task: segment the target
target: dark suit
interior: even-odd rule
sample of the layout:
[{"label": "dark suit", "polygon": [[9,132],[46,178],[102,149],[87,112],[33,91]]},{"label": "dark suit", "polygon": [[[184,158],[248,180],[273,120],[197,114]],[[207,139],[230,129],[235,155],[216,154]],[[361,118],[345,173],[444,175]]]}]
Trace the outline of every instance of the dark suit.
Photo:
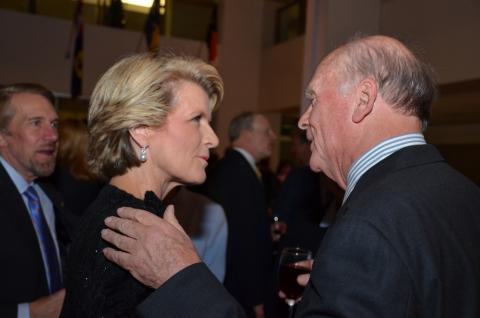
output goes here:
[{"label": "dark suit", "polygon": [[245,308],[248,314],[253,315],[253,306],[264,303],[266,292],[266,286],[269,282],[271,263],[271,242],[264,189],[253,169],[241,153],[235,150],[231,150],[226,153],[225,157],[218,162],[207,182],[207,194],[224,208],[228,224],[227,260],[225,280],[225,286],[229,291]]},{"label": "dark suit", "polygon": [[[39,245],[33,225],[22,197],[2,165],[0,166],[0,251],[2,258],[0,265],[1,284],[0,285],[0,317],[17,317],[17,303],[30,302],[48,294],[48,287],[43,262]],[[55,209],[57,237],[61,255],[63,255],[69,242],[69,238],[75,221],[63,210],[63,203],[53,187],[47,184],[39,183],[52,202]]]},{"label": "dark suit", "polygon": [[339,212],[334,226],[328,231],[317,254],[309,285],[299,306],[297,317],[452,317],[473,318],[480,316],[480,190],[471,182],[447,165],[444,160],[432,145],[407,147],[386,158],[363,175]]},{"label": "dark suit", "polygon": [[318,225],[322,220],[326,208],[324,202],[322,202],[321,175],[312,171],[308,166],[291,169],[279,191],[278,199],[275,202],[273,212],[283,221],[287,224],[287,232],[281,239],[280,244],[280,248],[287,246],[298,246],[309,249],[315,253],[326,230]]},{"label": "dark suit", "polygon": [[[432,145],[407,147],[391,155],[373,167],[362,176],[347,201],[339,212],[336,221],[327,233],[316,256],[310,282],[298,307],[296,317],[423,317],[480,318],[480,189],[449,166]],[[199,273],[194,265],[180,272],[159,289],[144,303],[145,317],[242,317],[241,313],[232,311],[235,305],[218,286],[211,284],[208,294],[203,294],[202,286],[211,281],[207,273]],[[189,304],[162,312],[149,311],[155,301],[165,303],[173,299],[177,305],[185,301]],[[205,303],[215,303],[215,313],[204,315],[196,299]],[[188,297],[181,297],[181,288],[188,289]]]}]

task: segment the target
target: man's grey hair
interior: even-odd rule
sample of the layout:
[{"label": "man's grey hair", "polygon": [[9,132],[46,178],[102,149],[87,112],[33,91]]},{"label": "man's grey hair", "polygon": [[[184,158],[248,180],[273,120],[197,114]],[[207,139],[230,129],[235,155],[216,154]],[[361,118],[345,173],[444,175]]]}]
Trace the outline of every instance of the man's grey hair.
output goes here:
[{"label": "man's grey hair", "polygon": [[370,41],[367,37],[357,36],[344,46],[343,62],[344,74],[348,86],[356,83],[366,78],[373,78],[377,83],[379,93],[386,102],[404,113],[417,116],[425,126],[431,116],[431,106],[437,95],[436,84],[431,67],[419,59],[410,51],[401,49],[393,45],[383,45],[377,41]]},{"label": "man's grey hair", "polygon": [[248,111],[250,112],[243,112],[234,117],[231,121],[229,127],[228,133],[230,142],[232,142],[236,141],[244,130],[251,130],[252,128],[254,117],[257,114],[253,112]]},{"label": "man's grey hair", "polygon": [[53,93],[49,90],[43,86],[35,83],[14,83],[0,86],[0,130],[6,130],[15,114],[13,109],[11,106],[11,100],[14,95],[25,93],[38,95],[42,96],[48,100],[55,107],[55,97]]}]

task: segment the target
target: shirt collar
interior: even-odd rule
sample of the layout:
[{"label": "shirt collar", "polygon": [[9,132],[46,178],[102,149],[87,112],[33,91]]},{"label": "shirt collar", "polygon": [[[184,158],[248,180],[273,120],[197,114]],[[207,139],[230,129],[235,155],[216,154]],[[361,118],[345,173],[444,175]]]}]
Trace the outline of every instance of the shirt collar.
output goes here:
[{"label": "shirt collar", "polygon": [[20,193],[24,193],[24,192],[29,186],[33,184],[33,182],[31,183],[27,183],[25,179],[5,160],[1,155],[0,158],[0,162],[13,182],[19,192]]},{"label": "shirt collar", "polygon": [[343,200],[344,203],[355,187],[361,176],[378,163],[400,149],[410,146],[426,144],[423,134],[417,133],[409,134],[403,135],[388,139],[376,145],[365,153],[352,164],[347,176],[347,186]]}]

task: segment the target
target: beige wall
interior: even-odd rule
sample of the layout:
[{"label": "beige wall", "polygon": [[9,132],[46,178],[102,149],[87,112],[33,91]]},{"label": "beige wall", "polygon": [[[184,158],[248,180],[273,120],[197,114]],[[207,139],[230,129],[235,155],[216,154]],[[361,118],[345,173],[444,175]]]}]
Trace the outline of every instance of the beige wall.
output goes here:
[{"label": "beige wall", "polygon": [[[1,40],[0,59],[0,83],[25,82],[39,82],[58,94],[68,95],[70,90],[71,60],[65,57],[69,42],[71,23],[67,21],[38,15],[33,15],[0,9],[0,36]],[[89,96],[96,82],[103,72],[116,61],[123,56],[134,53],[138,50],[145,51],[144,38],[142,33],[88,24],[85,26],[84,45],[84,68],[83,95]],[[160,49],[167,49],[174,52],[180,52],[206,58],[206,44],[202,41],[196,41],[173,38],[161,38]]]},{"label": "beige wall", "polygon": [[[309,6],[315,4],[318,11],[310,12],[310,17],[317,17],[318,32],[314,34],[308,33],[304,36],[279,45],[273,45],[273,32],[274,14],[278,4],[271,0],[221,0],[220,5],[220,29],[221,43],[218,68],[225,81],[225,100],[218,112],[216,126],[221,142],[219,149],[220,155],[228,143],[227,138],[228,123],[233,116],[244,110],[257,110],[271,115],[275,131],[279,131],[279,112],[300,106],[304,87],[316,63],[310,63],[306,59],[319,59],[334,47],[357,31],[387,34],[397,36],[420,48],[437,72],[441,83],[480,78],[480,0],[308,0]],[[71,24],[67,21],[4,10],[0,10],[0,37],[2,41],[0,52],[0,83],[30,81],[42,83],[58,93],[69,94],[71,61],[65,58]],[[97,26],[85,25],[85,66],[84,94],[89,95],[99,76],[119,57],[135,52],[139,43],[143,45],[142,33]],[[165,37],[161,39],[161,47],[202,57],[206,56],[205,43]],[[452,132],[465,131],[465,128],[438,129],[433,126],[429,137],[442,143]],[[476,125],[470,135],[480,135],[480,129]],[[312,46],[314,40],[321,42]]]},{"label": "beige wall", "polygon": [[261,74],[259,100],[259,110],[263,112],[284,110],[290,108],[298,108],[302,85],[303,46],[304,42],[304,37],[299,37],[289,41],[264,49],[262,53],[261,62]]},{"label": "beige wall", "polygon": [[219,69],[225,84],[225,93],[224,102],[217,112],[216,128],[220,139],[220,144],[217,150],[220,156],[228,145],[228,125],[231,119],[240,112],[248,110],[253,111],[258,110],[258,95],[260,83],[261,42],[262,28],[261,23],[263,3],[257,0],[245,0],[239,1],[225,0],[220,2],[220,12],[221,16],[220,25],[222,46],[219,51]]},{"label": "beige wall", "polygon": [[394,35],[406,40],[414,46],[419,47],[424,54],[426,60],[433,65],[441,83],[455,82],[480,77],[480,0],[384,0],[381,7],[380,22],[380,29],[382,33]]}]

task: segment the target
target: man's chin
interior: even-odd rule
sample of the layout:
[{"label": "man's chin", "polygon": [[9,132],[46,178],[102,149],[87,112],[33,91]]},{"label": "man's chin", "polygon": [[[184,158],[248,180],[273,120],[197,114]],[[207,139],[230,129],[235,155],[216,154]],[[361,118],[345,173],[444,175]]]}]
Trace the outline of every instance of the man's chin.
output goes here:
[{"label": "man's chin", "polygon": [[34,169],[35,175],[38,177],[47,177],[51,175],[54,171],[55,167],[55,163],[51,163],[47,164],[43,164],[37,165],[36,166]]}]

